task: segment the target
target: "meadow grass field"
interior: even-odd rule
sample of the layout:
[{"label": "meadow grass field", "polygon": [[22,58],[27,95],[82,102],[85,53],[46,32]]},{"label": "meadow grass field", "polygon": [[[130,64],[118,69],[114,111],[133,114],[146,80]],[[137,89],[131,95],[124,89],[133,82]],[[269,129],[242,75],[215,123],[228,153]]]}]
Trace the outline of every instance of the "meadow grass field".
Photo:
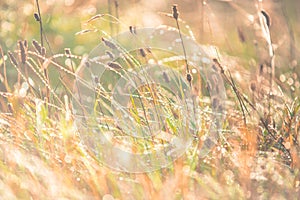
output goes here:
[{"label": "meadow grass field", "polygon": [[31,1],[2,0],[0,4],[0,199],[179,199],[300,199],[300,109],[299,48],[300,30],[299,22],[300,5],[296,0],[274,0],[270,1],[256,0],[235,1],[212,0],[160,1],[132,0],[120,1],[116,0],[98,1],[63,0]]}]

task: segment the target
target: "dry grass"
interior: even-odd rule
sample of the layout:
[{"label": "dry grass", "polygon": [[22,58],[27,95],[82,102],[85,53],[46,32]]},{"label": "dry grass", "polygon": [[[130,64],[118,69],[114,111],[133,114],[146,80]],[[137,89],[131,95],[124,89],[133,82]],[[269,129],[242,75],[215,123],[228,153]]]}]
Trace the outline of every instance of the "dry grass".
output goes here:
[{"label": "dry grass", "polygon": [[[258,39],[264,41],[265,49],[268,53],[256,63],[252,59],[247,63],[258,70],[248,70],[239,66],[245,64],[244,60],[224,55],[211,56],[213,62],[211,69],[224,79],[227,98],[221,110],[224,117],[216,144],[207,156],[202,156],[203,139],[214,124],[213,107],[220,106],[218,99],[210,99],[205,78],[200,78],[199,71],[193,74],[194,65],[189,65],[187,55],[182,55],[185,59],[175,57],[169,52],[162,52],[145,45],[135,51],[128,52],[107,34],[96,27],[95,22],[109,16],[111,21],[109,28],[116,31],[121,27],[113,25],[120,20],[107,14],[96,15],[87,20],[88,29],[78,32],[79,36],[95,32],[101,34],[102,49],[99,56],[111,59],[119,53],[123,56],[111,62],[103,63],[105,76],[99,77],[95,74],[92,81],[95,86],[96,98],[94,105],[99,130],[106,134],[112,134],[111,142],[133,152],[143,152],[145,148],[152,150],[159,147],[176,135],[186,117],[178,109],[176,99],[171,97],[171,92],[148,82],[130,97],[129,113],[136,124],[150,129],[151,121],[147,110],[151,109],[164,112],[162,135],[144,140],[130,136],[115,123],[114,115],[121,114],[109,107],[112,95],[110,83],[116,83],[116,78],[130,79],[129,72],[138,70],[141,65],[147,63],[149,59],[157,63],[163,63],[178,71],[191,88],[194,105],[198,109],[196,113],[198,121],[197,130],[193,135],[193,142],[184,155],[174,161],[167,167],[150,172],[140,173],[129,173],[112,170],[101,160],[101,156],[95,154],[82,139],[82,133],[76,129],[78,114],[73,113],[75,109],[81,108],[80,117],[85,118],[88,113],[83,104],[84,96],[75,97],[74,92],[78,91],[79,84],[88,84],[81,67],[100,66],[99,60],[73,55],[70,49],[65,49],[65,53],[51,55],[44,46],[34,40],[31,45],[26,41],[18,41],[18,49],[4,53],[0,47],[0,112],[0,197],[6,199],[195,199],[298,199],[300,195],[300,111],[299,86],[296,57],[291,64],[291,70],[281,74],[281,68],[277,71],[275,58],[278,54],[273,48],[271,28],[269,31],[270,20],[265,11],[257,14],[257,25],[263,33],[263,37]],[[177,30],[183,26],[176,6],[173,12],[170,16],[176,20]],[[164,82],[174,81],[167,70],[163,75]],[[139,30],[131,26],[130,31],[132,35],[137,34]],[[239,29],[240,40],[244,42],[243,30]],[[14,71],[15,76],[8,77],[8,71]],[[180,34],[182,48],[187,48]],[[194,78],[186,80],[189,74]],[[184,90],[182,85],[179,92]],[[75,79],[80,81],[74,84]]]}]

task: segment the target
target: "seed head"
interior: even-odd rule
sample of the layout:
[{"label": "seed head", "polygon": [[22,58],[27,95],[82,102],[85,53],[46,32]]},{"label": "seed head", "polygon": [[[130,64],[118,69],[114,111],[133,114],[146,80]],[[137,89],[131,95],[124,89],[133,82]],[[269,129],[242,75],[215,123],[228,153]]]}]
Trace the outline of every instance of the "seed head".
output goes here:
[{"label": "seed head", "polygon": [[42,48],[40,44],[35,40],[33,40],[32,43],[34,47],[37,52],[37,53],[42,54]]},{"label": "seed head", "polygon": [[240,27],[237,28],[238,34],[238,36],[241,42],[244,43],[246,40],[244,33]]},{"label": "seed head", "polygon": [[87,23],[91,23],[90,22],[100,18],[104,16],[104,14],[98,14],[90,18],[87,22]]},{"label": "seed head", "polygon": [[41,55],[44,56],[46,55],[46,48],[44,47],[42,47],[41,51]]},{"label": "seed head", "polygon": [[270,16],[266,11],[262,10],[261,11],[262,15],[265,17],[267,26],[270,27],[271,25],[271,20]]},{"label": "seed head", "polygon": [[188,82],[191,83],[192,79],[192,75],[189,73],[188,72],[186,77]]},{"label": "seed head", "polygon": [[251,82],[250,87],[250,88],[253,93],[256,89],[256,83],[255,82]]},{"label": "seed head", "polygon": [[123,69],[122,68],[122,67],[119,63],[113,62],[108,62],[107,65],[111,68],[117,70]]},{"label": "seed head", "polygon": [[134,26],[129,26],[129,29],[132,34],[136,34],[136,27]]},{"label": "seed head", "polygon": [[20,59],[22,64],[25,64],[27,59],[26,51],[23,41],[19,40],[18,43],[18,44],[20,51]]},{"label": "seed head", "polygon": [[98,84],[99,82],[99,78],[100,77],[96,76],[94,78],[95,83]]},{"label": "seed head", "polygon": [[26,49],[27,47],[28,49],[28,44],[27,40],[24,40],[23,43]]},{"label": "seed head", "polygon": [[142,48],[140,48],[139,51],[142,57],[146,57],[146,53],[144,49]]},{"label": "seed head", "polygon": [[114,55],[111,51],[107,51],[106,49],[105,53],[111,58],[109,59],[114,59],[115,56]]},{"label": "seed head", "polygon": [[178,20],[179,12],[178,14],[177,6],[175,3],[173,6],[173,11],[172,15],[173,13],[173,18],[177,20]]},{"label": "seed head", "polygon": [[117,47],[114,43],[103,37],[102,36],[102,41],[103,41],[105,45],[112,49],[117,49]]},{"label": "seed head", "polygon": [[35,20],[39,22],[40,21],[40,17],[38,13],[35,12],[34,15]]},{"label": "seed head", "polygon": [[65,54],[69,59],[71,55],[71,51],[70,48],[65,48],[64,50],[65,52]]},{"label": "seed head", "polygon": [[8,110],[10,113],[14,113],[14,109],[12,103],[8,103],[7,106]]},{"label": "seed head", "polygon": [[212,100],[212,106],[213,108],[217,108],[219,104],[219,99],[217,97],[213,97]]},{"label": "seed head", "polygon": [[9,51],[8,54],[10,61],[10,62],[16,66],[18,65],[17,61],[13,54]]}]

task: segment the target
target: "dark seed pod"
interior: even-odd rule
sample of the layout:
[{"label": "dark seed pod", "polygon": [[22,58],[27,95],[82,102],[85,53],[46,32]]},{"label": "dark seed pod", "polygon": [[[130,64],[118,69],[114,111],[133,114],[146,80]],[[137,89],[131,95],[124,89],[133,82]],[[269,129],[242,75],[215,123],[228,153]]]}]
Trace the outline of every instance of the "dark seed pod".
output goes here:
[{"label": "dark seed pod", "polygon": [[26,49],[28,48],[28,44],[27,40],[24,40],[23,43]]},{"label": "dark seed pod", "polygon": [[136,27],[134,26],[129,26],[129,29],[132,34],[136,34]]},{"label": "dark seed pod", "polygon": [[70,48],[66,48],[64,49],[66,57],[70,58],[71,54],[71,52]]},{"label": "dark seed pod", "polygon": [[91,65],[89,61],[85,61],[84,64],[88,69],[90,66]]},{"label": "dark seed pod", "polygon": [[35,20],[39,22],[40,21],[40,17],[38,13],[35,12],[34,15]]},{"label": "dark seed pod", "polygon": [[18,44],[20,51],[20,59],[22,64],[25,64],[27,59],[27,57],[25,47],[23,41],[19,40],[18,43]]},{"label": "dark seed pod", "polygon": [[46,48],[44,47],[42,47],[41,51],[41,55],[44,56],[46,55]]},{"label": "dark seed pod", "polygon": [[140,48],[139,51],[142,57],[146,57],[147,54],[146,53],[144,49],[142,48]]},{"label": "dark seed pod", "polygon": [[250,88],[253,93],[256,89],[256,83],[255,82],[251,82],[250,87]]},{"label": "dark seed pod", "polygon": [[8,54],[10,61],[10,62],[16,66],[18,66],[18,63],[16,59],[13,54],[9,51]]},{"label": "dark seed pod", "polygon": [[94,78],[95,83],[98,84],[99,82],[99,78],[100,77],[96,76]]},{"label": "dark seed pod", "polygon": [[246,40],[244,33],[240,27],[237,28],[239,38],[242,43],[244,43]]},{"label": "dark seed pod", "polygon": [[105,53],[112,59],[114,59],[115,56],[114,55],[112,52],[106,50]]},{"label": "dark seed pod", "polygon": [[213,58],[213,62],[215,63],[218,68],[220,68],[222,74],[225,72],[223,67],[220,63],[217,58]]},{"label": "dark seed pod", "polygon": [[133,27],[131,26],[129,26],[129,29],[132,34],[133,34]]},{"label": "dark seed pod", "polygon": [[173,6],[173,11],[172,15],[173,13],[173,18],[177,20],[178,20],[179,12],[178,14],[177,6],[175,3]]},{"label": "dark seed pod", "polygon": [[112,49],[117,49],[117,46],[112,42],[102,37],[102,41],[103,41],[105,45]]},{"label": "dark seed pod", "polygon": [[33,40],[32,43],[37,53],[42,54],[42,48],[40,44],[35,40]]},{"label": "dark seed pod", "polygon": [[265,17],[267,26],[270,27],[271,25],[271,19],[269,15],[266,11],[262,10],[261,11],[262,15]]},{"label": "dark seed pod", "polygon": [[262,64],[260,64],[259,75],[261,76],[263,74],[264,70],[264,65]]},{"label": "dark seed pod", "polygon": [[188,72],[186,77],[188,82],[191,83],[192,79],[192,75],[189,73]]},{"label": "dark seed pod", "polygon": [[122,69],[122,67],[119,63],[113,62],[108,62],[107,65],[111,68],[117,70]]},{"label": "dark seed pod", "polygon": [[8,103],[7,106],[8,110],[10,113],[14,113],[14,111],[12,103]]},{"label": "dark seed pod", "polygon": [[217,97],[213,97],[212,100],[212,106],[213,108],[217,108],[219,104],[219,99]]}]

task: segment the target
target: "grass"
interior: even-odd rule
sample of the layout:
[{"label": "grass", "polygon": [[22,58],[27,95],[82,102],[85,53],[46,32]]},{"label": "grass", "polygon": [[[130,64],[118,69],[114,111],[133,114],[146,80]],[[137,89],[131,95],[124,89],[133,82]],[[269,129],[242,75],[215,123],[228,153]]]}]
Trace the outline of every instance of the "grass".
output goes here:
[{"label": "grass", "polygon": [[[240,58],[230,56],[215,47],[195,44],[192,39],[186,39],[190,29],[185,27],[179,7],[173,6],[173,14],[163,14],[175,28],[145,29],[128,25],[128,32],[114,37],[104,31],[102,20],[107,24],[107,30],[119,31],[125,25],[118,9],[122,3],[109,1],[109,14],[94,15],[87,19],[82,31],[77,34],[81,37],[97,34],[99,44],[88,56],[72,53],[73,49],[65,48],[63,53],[52,54],[46,44],[35,41],[18,40],[16,50],[0,48],[1,82],[0,103],[1,107],[0,120],[0,196],[4,199],[221,199],[298,199],[300,195],[300,148],[299,144],[300,108],[297,57],[291,62],[283,61],[279,50],[274,49],[272,26],[267,12],[258,10],[256,24],[264,34],[256,40],[263,41],[254,47],[244,43],[246,49],[256,49],[265,48],[267,54],[257,54],[258,58],[251,58],[252,52]],[[177,151],[181,156],[170,153],[173,146],[184,141],[191,142],[184,150]],[[138,162],[128,157],[127,152],[139,155]],[[112,153],[113,147],[121,149],[120,154]],[[207,14],[212,9],[208,3],[204,8]],[[41,38],[47,37],[47,32],[40,31]],[[280,63],[291,63],[288,67],[280,67]],[[149,29],[154,39],[148,40]],[[244,30],[239,29],[237,40]],[[202,54],[192,54],[195,49]],[[43,14],[38,11],[39,20]],[[152,165],[148,165],[147,160],[151,160]],[[247,39],[243,35],[242,43]],[[265,6],[264,1],[258,6]],[[113,12],[117,13],[116,17],[112,16]],[[44,30],[41,23],[39,29]]]}]

